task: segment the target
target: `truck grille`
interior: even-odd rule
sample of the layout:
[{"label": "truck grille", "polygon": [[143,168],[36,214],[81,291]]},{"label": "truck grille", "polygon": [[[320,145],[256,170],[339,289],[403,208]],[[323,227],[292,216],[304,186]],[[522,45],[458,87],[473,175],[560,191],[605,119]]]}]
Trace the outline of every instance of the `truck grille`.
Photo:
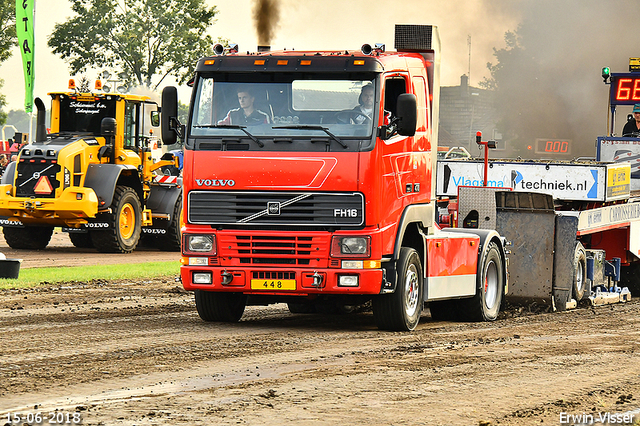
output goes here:
[{"label": "truck grille", "polygon": [[[56,174],[60,171],[60,167],[54,160],[41,158],[35,158],[30,160],[21,159],[17,164],[16,191],[16,196],[23,197],[52,198],[55,197],[55,189],[59,187],[60,183],[56,179]],[[41,192],[35,193],[35,186],[39,183],[42,176],[46,176],[48,182],[52,189],[51,192],[45,193]],[[41,181],[41,189],[43,184]],[[46,182],[44,186],[46,189]]]},{"label": "truck grille", "polygon": [[359,193],[305,193],[259,192],[205,191],[191,191],[188,197],[188,214],[189,222],[195,224],[251,226],[271,226],[275,225],[301,227],[358,227],[364,225],[364,196]]},{"label": "truck grille", "polygon": [[330,238],[326,236],[294,236],[246,235],[232,235],[225,233],[218,233],[219,257],[227,259],[230,265],[279,265],[327,267],[319,262],[329,257]]}]

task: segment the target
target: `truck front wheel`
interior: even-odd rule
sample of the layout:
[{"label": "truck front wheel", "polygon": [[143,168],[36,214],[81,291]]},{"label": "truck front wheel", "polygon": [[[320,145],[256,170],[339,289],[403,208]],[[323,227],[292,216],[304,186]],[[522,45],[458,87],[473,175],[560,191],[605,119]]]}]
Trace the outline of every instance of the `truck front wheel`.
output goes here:
[{"label": "truck front wheel", "polygon": [[33,226],[26,226],[22,228],[14,227],[3,227],[3,233],[6,241],[9,246],[14,249],[18,249],[37,250],[46,248],[50,241],[53,231],[53,227],[47,226],[43,227]]},{"label": "truck front wheel", "polygon": [[398,281],[395,293],[376,296],[372,301],[374,318],[378,327],[383,330],[400,331],[410,331],[415,329],[420,319],[424,303],[423,296],[423,274],[419,255],[414,249],[403,247],[400,252],[398,263]]},{"label": "truck front wheel", "polygon": [[132,188],[123,186],[117,186],[115,190],[110,212],[98,214],[96,222],[107,222],[107,229],[103,230],[92,230],[91,234],[94,247],[101,252],[111,252],[130,253],[135,249],[139,241],[141,233],[141,204],[137,194]]},{"label": "truck front wheel", "polygon": [[202,320],[209,322],[238,322],[242,316],[244,312],[246,304],[246,296],[240,293],[210,292],[209,291],[195,290],[195,302],[197,311]]}]

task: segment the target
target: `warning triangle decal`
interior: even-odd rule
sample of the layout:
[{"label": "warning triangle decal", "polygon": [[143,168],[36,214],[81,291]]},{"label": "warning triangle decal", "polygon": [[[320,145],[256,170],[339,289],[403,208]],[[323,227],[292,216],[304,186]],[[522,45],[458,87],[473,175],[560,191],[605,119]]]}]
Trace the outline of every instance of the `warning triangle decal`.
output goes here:
[{"label": "warning triangle decal", "polygon": [[51,193],[53,189],[47,176],[44,175],[40,177],[34,188],[34,193],[39,194],[49,194]]}]

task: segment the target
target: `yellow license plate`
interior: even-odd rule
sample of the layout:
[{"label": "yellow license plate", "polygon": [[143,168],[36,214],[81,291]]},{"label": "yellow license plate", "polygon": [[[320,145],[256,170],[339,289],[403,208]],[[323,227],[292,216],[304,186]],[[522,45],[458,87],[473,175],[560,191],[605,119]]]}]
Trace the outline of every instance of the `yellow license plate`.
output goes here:
[{"label": "yellow license plate", "polygon": [[269,290],[273,291],[286,290],[296,290],[296,281],[284,279],[280,280],[274,279],[251,279],[251,290]]}]

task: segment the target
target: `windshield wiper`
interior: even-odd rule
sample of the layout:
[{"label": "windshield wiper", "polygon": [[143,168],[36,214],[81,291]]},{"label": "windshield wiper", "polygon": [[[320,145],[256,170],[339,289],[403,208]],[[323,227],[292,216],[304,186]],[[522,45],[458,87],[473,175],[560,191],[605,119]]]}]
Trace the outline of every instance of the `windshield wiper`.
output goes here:
[{"label": "windshield wiper", "polygon": [[275,126],[271,129],[283,129],[306,130],[319,130],[323,131],[344,148],[348,148],[347,144],[333,134],[326,128],[321,126],[303,125],[294,125],[290,126]]},{"label": "windshield wiper", "polygon": [[215,125],[194,125],[193,128],[226,128],[237,129],[242,131],[260,147],[262,148],[264,147],[264,143],[258,139],[256,137],[246,130],[247,126],[235,125],[230,125],[219,124]]}]

